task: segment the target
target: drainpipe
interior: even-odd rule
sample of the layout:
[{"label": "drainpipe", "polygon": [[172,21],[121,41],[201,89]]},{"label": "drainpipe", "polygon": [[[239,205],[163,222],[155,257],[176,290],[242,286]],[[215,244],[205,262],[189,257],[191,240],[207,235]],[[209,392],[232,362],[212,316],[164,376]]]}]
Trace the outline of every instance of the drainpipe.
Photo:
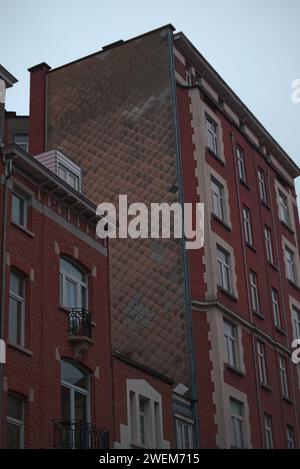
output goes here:
[{"label": "drainpipe", "polygon": [[[200,448],[200,426],[198,412],[197,394],[195,357],[193,331],[192,313],[189,284],[189,269],[184,237],[182,237],[182,249],[184,265],[185,296],[187,313],[187,326],[188,340],[189,354],[191,370],[191,384],[192,406],[192,412],[194,423],[194,448]],[[180,141],[179,132],[178,111],[176,91],[175,70],[173,48],[173,34],[171,30],[169,30],[169,49],[170,69],[171,89],[173,108],[174,126],[176,141],[176,157],[177,171],[179,190],[179,198],[182,208],[184,205],[184,194],[182,170]],[[182,221],[184,227],[184,218]]]},{"label": "drainpipe", "polygon": [[[11,175],[12,169],[12,156],[7,156],[6,158],[3,154],[3,161],[5,165],[5,171],[3,185],[3,192],[2,211],[3,215],[2,238],[2,248],[1,263],[2,267],[1,272],[1,278],[2,282],[1,286],[0,315],[0,337],[1,343],[0,345],[2,352],[4,348],[4,354],[5,354],[4,327],[4,315],[6,299],[6,260],[7,238],[8,203],[8,197],[9,183]],[[3,394],[4,390],[3,386],[4,372],[4,363],[0,362],[0,449],[2,445],[2,433],[4,413],[3,410]],[[0,149],[0,155],[1,153],[1,147]]]}]

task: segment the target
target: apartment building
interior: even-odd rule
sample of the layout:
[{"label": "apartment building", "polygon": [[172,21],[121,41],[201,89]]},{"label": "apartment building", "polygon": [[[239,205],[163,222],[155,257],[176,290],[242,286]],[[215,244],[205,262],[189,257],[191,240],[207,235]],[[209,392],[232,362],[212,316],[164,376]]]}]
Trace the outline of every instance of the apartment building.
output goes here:
[{"label": "apartment building", "polygon": [[[0,448],[80,448],[103,449],[113,447],[116,440],[124,447],[134,444],[147,444],[152,447],[167,448],[175,445],[172,405],[173,380],[130,360],[119,352],[111,353],[108,247],[106,242],[96,237],[97,216],[95,207],[82,192],[82,170],[68,156],[56,149],[31,157],[17,137],[28,129],[28,119],[5,111],[4,105],[1,110],[4,120],[2,141],[7,144],[0,147],[0,206],[1,286],[1,384],[0,399],[1,421]],[[127,413],[131,414],[128,428]]]},{"label": "apartment building", "polygon": [[[203,202],[205,206],[205,244],[203,249],[186,251],[183,240],[174,239],[112,240],[110,244],[110,292],[112,327],[112,347],[130,360],[173,379],[173,412],[178,448],[291,448],[299,446],[299,401],[300,370],[291,361],[291,345],[294,338],[299,337],[300,312],[299,225],[294,180],[299,174],[299,168],[185,36],[168,25],[128,41],[118,41],[89,56],[54,69],[43,63],[31,68],[29,135],[29,151],[34,156],[54,148],[71,155],[84,172],[84,192],[96,204],[103,200],[116,203],[119,194],[127,194],[129,202]],[[120,428],[120,445],[126,445],[135,440],[132,435],[122,440]],[[124,426],[130,427],[130,413],[123,414]],[[135,409],[143,414],[144,406],[140,401]]]}]

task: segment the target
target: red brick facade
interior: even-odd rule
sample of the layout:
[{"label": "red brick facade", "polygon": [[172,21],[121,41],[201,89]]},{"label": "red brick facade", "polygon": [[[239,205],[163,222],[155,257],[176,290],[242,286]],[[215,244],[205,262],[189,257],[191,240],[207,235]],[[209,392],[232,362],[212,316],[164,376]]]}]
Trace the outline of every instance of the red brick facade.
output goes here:
[{"label": "red brick facade", "polygon": [[[149,203],[153,201],[204,203],[205,219],[204,248],[184,251],[179,243],[125,243],[112,242],[109,251],[110,281],[106,255],[96,256],[88,244],[32,208],[29,219],[35,238],[13,226],[9,228],[8,263],[28,276],[28,300],[33,302],[34,327],[28,325],[28,348],[34,355],[8,348],[8,363],[21,363],[24,376],[16,378],[7,366],[5,386],[33,401],[47,397],[53,404],[41,423],[46,430],[42,441],[38,439],[39,411],[33,411],[32,420],[37,435],[25,443],[29,446],[50,446],[51,419],[59,416],[59,394],[54,398],[43,373],[35,375],[35,385],[29,379],[33,364],[42,371],[49,362],[52,382],[59,384],[58,357],[72,358],[72,347],[68,342],[65,322],[59,329],[49,318],[55,313],[66,319],[64,311],[59,310],[59,253],[73,255],[87,272],[96,272],[102,288],[96,288],[96,278],[91,275],[90,296],[96,342],[81,363],[93,374],[95,392],[94,417],[96,424],[111,431],[110,442],[118,448],[141,446],[142,429],[135,426],[144,400],[148,400],[151,426],[159,424],[158,437],[152,428],[149,434],[149,444],[155,447],[250,448],[285,448],[300,445],[300,369],[291,360],[291,344],[297,333],[295,311],[300,311],[299,222],[294,182],[300,170],[182,33],[174,35],[172,27],[168,26],[123,43],[52,71],[45,63],[31,69],[30,152],[34,155],[55,146],[70,154],[83,170],[87,195],[96,202],[115,201],[119,193],[127,193],[131,201]],[[123,74],[123,67],[134,61],[135,76]],[[53,202],[50,209],[63,218],[64,210]],[[42,193],[40,204],[49,206],[49,197]],[[112,332],[114,356],[110,357],[110,332]],[[79,219],[71,214],[71,222],[76,226]],[[217,187],[220,192],[212,197],[212,187]],[[87,231],[85,226],[80,220],[80,230]],[[39,348],[44,347],[40,360],[38,355]],[[26,413],[34,406],[28,403]],[[113,76],[113,86],[107,78]]]}]

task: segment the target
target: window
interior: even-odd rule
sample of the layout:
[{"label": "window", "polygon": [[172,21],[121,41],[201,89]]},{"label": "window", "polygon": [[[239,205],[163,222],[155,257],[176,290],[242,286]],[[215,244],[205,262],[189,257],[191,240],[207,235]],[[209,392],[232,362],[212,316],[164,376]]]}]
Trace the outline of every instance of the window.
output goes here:
[{"label": "window", "polygon": [[29,148],[29,139],[27,134],[17,134],[16,133],[14,142],[20,147],[27,152],[28,152]]},{"label": "window", "polygon": [[83,308],[87,308],[87,277],[85,273],[79,268],[65,258],[60,258],[60,300],[62,305],[68,308],[75,308],[79,309]]},{"label": "window", "polygon": [[139,414],[140,434],[140,441],[142,446],[145,446],[146,442],[146,433],[147,429],[146,412],[147,404],[146,400],[140,398],[139,401]]},{"label": "window", "polygon": [[284,397],[288,398],[289,396],[289,387],[288,383],[287,366],[286,358],[284,356],[280,355],[279,359],[280,377],[282,393]]},{"label": "window", "polygon": [[180,449],[192,449],[193,447],[192,428],[192,424],[188,422],[181,419],[176,419],[176,428],[177,444],[177,448]]},{"label": "window", "polygon": [[295,339],[299,339],[300,341],[300,310],[294,306],[292,306],[292,310],[295,324],[295,332],[296,336]]},{"label": "window", "polygon": [[206,115],[207,138],[208,146],[208,147],[214,154],[218,155],[218,127],[216,123],[210,116]]},{"label": "window", "polygon": [[8,394],[8,402],[7,425],[7,449],[22,449],[24,446],[24,403],[22,399],[11,394]]},{"label": "window", "polygon": [[218,286],[230,293],[231,291],[231,285],[230,258],[230,254],[225,250],[221,247],[217,245],[217,256],[218,278]]},{"label": "window", "polygon": [[26,227],[27,223],[27,202],[25,198],[16,193],[12,193],[12,220],[14,223],[24,227]]},{"label": "window", "polygon": [[260,198],[263,202],[267,203],[267,195],[265,179],[265,173],[261,170],[259,168],[258,173],[258,178],[259,188]]},{"label": "window", "polygon": [[246,173],[244,157],[244,153],[242,149],[241,149],[238,145],[236,149],[237,161],[238,167],[239,177],[242,182],[246,182]]},{"label": "window", "polygon": [[191,66],[187,66],[186,71],[186,78],[187,86],[193,86],[193,70]]},{"label": "window", "polygon": [[260,310],[259,305],[258,286],[257,285],[257,277],[256,273],[252,272],[250,272],[250,285],[251,303],[253,312],[258,313],[259,313]]},{"label": "window", "polygon": [[269,227],[265,226],[264,228],[265,242],[267,256],[267,260],[272,264],[274,264],[273,246],[272,243],[272,235],[271,231]]},{"label": "window", "polygon": [[296,284],[297,280],[296,269],[295,258],[295,254],[291,249],[286,246],[285,249],[286,260],[287,272],[287,278],[292,282],[295,284]]},{"label": "window", "polygon": [[79,189],[79,177],[65,166],[60,163],[59,162],[58,169],[58,176],[66,182],[76,190],[78,191]]},{"label": "window", "polygon": [[265,441],[265,445],[266,449],[273,449],[273,440],[272,421],[272,417],[269,415],[265,414],[264,417],[264,421]]},{"label": "window", "polygon": [[10,274],[9,307],[9,343],[17,345],[24,346],[24,331],[25,309],[24,279],[13,271]]},{"label": "window", "polygon": [[224,320],[224,335],[225,341],[226,363],[234,368],[238,368],[238,341],[237,326],[234,324],[228,321]]},{"label": "window", "polygon": [[231,428],[231,449],[241,449],[245,448],[244,424],[244,407],[243,403],[231,398],[230,401],[230,406]]},{"label": "window", "polygon": [[224,206],[224,186],[215,179],[215,178],[211,177],[211,182],[212,204],[213,214],[223,221],[225,221]]},{"label": "window", "polygon": [[155,448],[164,448],[164,435],[162,423],[163,421],[162,403],[161,396],[157,391],[144,380],[127,380],[127,396],[129,397],[128,404],[128,414],[130,417],[130,424],[129,428],[130,432],[130,439],[132,447]]},{"label": "window", "polygon": [[244,225],[245,239],[246,243],[252,246],[253,244],[252,230],[251,219],[251,215],[250,210],[246,207],[244,205],[243,210],[243,221]]},{"label": "window", "polygon": [[89,378],[88,374],[81,369],[70,362],[66,361],[61,361],[61,420],[64,427],[61,436],[60,445],[65,448],[80,448],[89,447],[88,434],[85,430],[90,419],[90,407]]},{"label": "window", "polygon": [[279,299],[277,290],[276,290],[273,288],[272,287],[271,294],[272,302],[272,306],[274,321],[275,326],[279,328],[281,327],[280,311],[279,306]]},{"label": "window", "polygon": [[279,212],[280,220],[284,223],[289,226],[290,224],[290,219],[288,205],[288,200],[286,196],[280,191],[278,192],[279,202]]},{"label": "window", "polygon": [[288,425],[287,428],[287,437],[288,449],[295,449],[294,428]]},{"label": "window", "polygon": [[267,385],[267,373],[266,362],[265,351],[265,347],[263,343],[257,340],[258,363],[259,367],[259,369],[260,383],[266,385]]}]

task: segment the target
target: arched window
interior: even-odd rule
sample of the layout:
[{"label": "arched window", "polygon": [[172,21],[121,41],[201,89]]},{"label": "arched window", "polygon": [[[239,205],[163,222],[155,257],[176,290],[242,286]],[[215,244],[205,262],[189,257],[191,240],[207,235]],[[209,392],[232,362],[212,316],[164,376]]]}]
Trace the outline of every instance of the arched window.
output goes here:
[{"label": "arched window", "polygon": [[68,308],[87,308],[87,276],[85,272],[80,268],[65,258],[60,258],[60,301],[62,305]]}]

